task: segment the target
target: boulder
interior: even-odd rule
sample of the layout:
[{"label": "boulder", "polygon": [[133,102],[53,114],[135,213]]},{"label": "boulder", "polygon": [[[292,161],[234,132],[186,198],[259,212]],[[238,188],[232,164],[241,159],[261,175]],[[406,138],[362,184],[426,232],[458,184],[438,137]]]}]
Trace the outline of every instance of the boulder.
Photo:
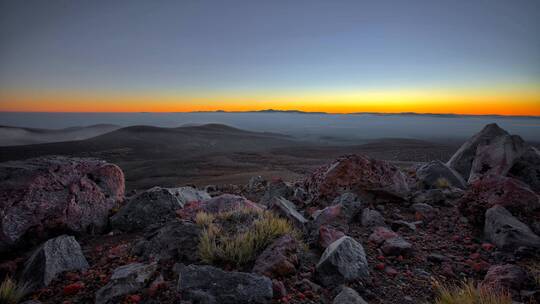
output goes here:
[{"label": "boulder", "polygon": [[473,183],[457,203],[460,211],[470,221],[478,226],[483,225],[485,211],[495,205],[500,205],[508,209],[519,218],[529,224],[535,221],[537,214],[540,209],[540,196],[530,189],[527,185],[520,181],[512,178],[500,176],[490,176],[477,181]]},{"label": "boulder", "polygon": [[540,237],[533,233],[528,226],[516,218],[502,206],[496,205],[486,211],[485,218],[484,234],[487,239],[501,249],[511,251],[516,249],[522,246],[532,248],[540,248]]},{"label": "boulder", "polygon": [[241,208],[249,208],[263,210],[261,206],[245,198],[246,197],[230,194],[223,194],[206,201],[202,205],[202,211],[215,214],[216,213],[226,212],[235,210]]},{"label": "boulder", "polygon": [[384,254],[389,256],[410,255],[413,250],[412,245],[400,236],[400,235],[389,229],[384,227],[376,227],[373,233],[369,236],[368,240],[374,243],[379,246],[381,250]]},{"label": "boulder", "polygon": [[343,236],[328,246],[325,250],[316,266],[316,276],[320,283],[325,286],[330,286],[337,285],[355,280],[369,277],[369,269],[364,249],[361,244],[352,238],[347,236]]},{"label": "boulder", "polygon": [[505,176],[513,166],[515,161],[522,155],[525,150],[525,144],[522,138],[516,135],[503,135],[487,143],[482,143],[478,145],[475,157],[472,164],[468,182],[470,183],[481,178],[482,176],[497,175]]},{"label": "boulder", "polygon": [[270,208],[280,215],[286,218],[298,228],[303,228],[308,221],[304,216],[297,211],[295,205],[291,202],[282,197],[274,197],[269,204]]},{"label": "boulder", "polygon": [[500,128],[496,123],[486,125],[479,133],[478,133],[466,141],[450,159],[447,163],[447,166],[458,172],[465,180],[468,180],[471,170],[472,164],[476,155],[477,149],[479,145],[488,145],[498,138],[505,135],[509,135],[506,131]]},{"label": "boulder", "polygon": [[133,293],[135,293],[146,287],[150,282],[150,281],[157,269],[157,264],[155,263],[149,264],[134,263],[122,266],[115,269],[108,283],[97,291],[95,297],[95,304],[120,303],[120,297]]},{"label": "boulder", "polygon": [[24,268],[21,274],[22,281],[29,283],[32,289],[45,287],[61,273],[65,271],[69,271],[86,270],[89,266],[87,261],[82,252],[79,244],[73,236],[62,235],[55,238],[50,239],[36,249],[25,263]]},{"label": "boulder", "polygon": [[330,227],[337,228],[338,230],[347,231],[349,226],[348,225],[350,219],[348,215],[344,213],[344,209],[342,205],[338,204],[324,208],[315,214],[315,218],[310,222],[310,226],[313,231],[317,231],[322,225],[326,225]]},{"label": "boulder", "polygon": [[337,197],[343,193],[350,192],[360,195],[373,194],[401,198],[405,198],[409,193],[409,188],[404,174],[395,166],[385,161],[371,159],[364,156],[356,155],[350,155],[339,158],[329,165],[319,168],[309,177],[305,181],[305,186],[311,199],[323,205],[331,202]]},{"label": "boulder", "polygon": [[335,198],[331,205],[341,205],[344,216],[345,215],[351,220],[361,213],[364,204],[360,198],[355,194],[350,192],[346,192]]},{"label": "boulder", "polygon": [[144,238],[135,245],[133,251],[133,253],[146,259],[164,260],[168,259],[172,259],[178,262],[185,262],[192,263],[197,261],[198,256],[194,253],[194,249],[198,247],[200,231],[199,226],[193,223],[181,221],[174,219],[167,223],[162,227],[146,232]]},{"label": "boulder", "polygon": [[540,193],[540,151],[533,147],[528,147],[525,151],[514,163],[512,167],[509,172],[509,176],[516,178],[529,185],[531,189],[537,193]]},{"label": "boulder", "polygon": [[236,272],[229,272],[210,266],[188,265],[190,266],[180,266],[178,284],[178,290],[182,295],[183,299],[190,300],[196,303],[221,304],[247,304],[251,303],[258,304],[271,302],[273,295],[272,282],[269,278],[250,273]]},{"label": "boulder", "polygon": [[437,189],[453,187],[464,189],[467,187],[466,181],[463,178],[459,173],[445,164],[438,160],[422,165],[416,172],[416,176],[423,187],[427,189]]},{"label": "boulder", "polygon": [[282,197],[288,199],[294,194],[294,190],[292,186],[288,183],[280,179],[275,179],[267,185],[265,193],[261,199],[261,203],[265,205],[269,204],[273,198],[278,197]]},{"label": "boulder", "polygon": [[276,278],[288,276],[296,273],[296,266],[298,263],[298,254],[300,250],[300,245],[296,240],[296,239],[289,235],[285,235],[276,240],[261,253],[256,260],[252,272],[272,278]]},{"label": "boulder", "polygon": [[490,267],[481,284],[495,290],[514,290],[519,291],[527,281],[528,277],[527,273],[520,267],[516,265],[508,264],[503,265],[495,265]]},{"label": "boulder", "polygon": [[73,233],[80,234],[96,232],[102,232],[108,225],[109,212],[123,200],[125,188],[123,171],[117,166],[97,159],[85,158],[73,158],[57,156],[50,156],[18,161],[0,163],[0,253],[12,250],[19,246],[29,245],[63,233]]},{"label": "boulder", "polygon": [[367,227],[387,226],[386,225],[385,220],[381,213],[376,210],[368,208],[366,208],[362,211],[361,222],[362,226]]},{"label": "boulder", "polygon": [[354,289],[344,286],[343,287],[341,291],[334,299],[332,303],[335,304],[367,304],[367,303]]}]

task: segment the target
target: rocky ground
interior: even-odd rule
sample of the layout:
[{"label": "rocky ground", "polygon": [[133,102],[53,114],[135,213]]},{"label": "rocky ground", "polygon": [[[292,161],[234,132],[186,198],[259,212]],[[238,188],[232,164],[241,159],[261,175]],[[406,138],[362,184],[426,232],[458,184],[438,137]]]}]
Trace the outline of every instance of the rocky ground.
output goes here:
[{"label": "rocky ground", "polygon": [[516,303],[539,303],[540,296],[540,153],[517,136],[509,134],[495,125],[488,125],[459,148],[447,163],[437,161],[399,166],[363,155],[343,156],[297,180],[251,178],[248,184],[169,188],[156,187],[148,190],[126,192],[121,167],[102,161],[84,158],[46,157],[0,164],[0,255],[0,280],[11,276],[30,290],[23,298],[30,303],[419,303],[435,303],[437,296],[436,284],[453,285],[467,280],[494,293],[509,292]]}]

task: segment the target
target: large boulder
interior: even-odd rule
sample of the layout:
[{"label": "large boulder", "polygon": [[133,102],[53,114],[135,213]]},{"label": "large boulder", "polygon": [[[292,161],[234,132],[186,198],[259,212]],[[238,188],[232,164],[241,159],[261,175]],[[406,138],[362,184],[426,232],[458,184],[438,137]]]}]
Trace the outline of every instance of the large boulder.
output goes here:
[{"label": "large boulder", "polygon": [[119,303],[122,296],[137,292],[147,286],[157,269],[157,264],[155,263],[149,264],[134,263],[122,266],[115,269],[108,283],[97,291],[95,297],[95,303],[98,304]]},{"label": "large boulder", "polygon": [[47,241],[34,251],[25,264],[24,268],[21,275],[23,281],[31,285],[33,289],[47,286],[53,280],[61,273],[65,271],[71,271],[84,270],[89,267],[88,263],[82,252],[79,244],[73,236],[62,235]]},{"label": "large boulder", "polygon": [[477,149],[479,145],[488,145],[498,138],[505,135],[509,135],[506,131],[500,128],[496,123],[486,125],[479,133],[478,133],[466,141],[450,159],[447,163],[448,166],[458,172],[464,179],[468,180],[471,170],[472,164],[476,155]]},{"label": "large boulder", "polygon": [[438,160],[435,160],[421,166],[416,172],[416,176],[423,187],[427,189],[436,189],[454,187],[462,189],[465,189],[467,186],[466,182],[460,174],[456,171],[445,164]]},{"label": "large boulder", "polygon": [[326,286],[333,286],[352,281],[369,277],[369,268],[365,252],[363,246],[358,242],[349,236],[344,236],[328,246],[325,250],[316,266],[316,276],[320,283]]},{"label": "large boulder", "polygon": [[528,226],[516,218],[502,206],[496,205],[486,211],[485,218],[484,234],[486,238],[502,250],[512,251],[522,246],[532,248],[540,248],[540,237],[533,233]]},{"label": "large boulder", "polygon": [[296,273],[296,267],[298,263],[298,255],[301,246],[295,238],[289,235],[285,235],[276,240],[261,253],[255,262],[252,272],[267,276],[273,278],[284,277]]},{"label": "large boulder", "polygon": [[484,215],[486,210],[496,205],[500,205],[506,208],[519,218],[529,224],[538,220],[540,208],[540,196],[530,189],[527,185],[520,181],[512,178],[501,176],[489,176],[477,181],[473,183],[458,202],[458,207],[461,213],[469,219],[473,224],[480,226],[484,224]]},{"label": "large boulder", "polygon": [[210,199],[210,197],[206,192],[197,190],[191,187],[169,188],[154,187],[137,195],[129,200],[129,202],[116,214],[111,219],[112,227],[123,231],[132,231],[141,230],[151,225],[159,223],[163,223],[175,218],[177,210],[183,208],[185,204],[195,201],[200,201]]},{"label": "large boulder", "polygon": [[488,143],[482,143],[478,145],[475,157],[472,164],[468,182],[470,183],[481,178],[482,176],[497,175],[506,175],[512,167],[517,159],[522,155],[525,150],[525,144],[522,138],[516,135],[503,135]]},{"label": "large boulder", "polygon": [[247,304],[252,303],[257,304],[270,303],[273,296],[272,282],[269,278],[250,273],[236,272],[229,272],[210,266],[188,265],[190,266],[181,266],[179,270],[178,286],[178,290],[182,295],[183,299],[190,300],[196,303],[215,304]]},{"label": "large boulder", "polygon": [[495,265],[490,267],[481,284],[494,290],[515,290],[519,291],[523,286],[526,282],[528,278],[527,272],[520,267],[516,265],[508,264],[503,265]]},{"label": "large boulder", "polygon": [[354,289],[344,286],[341,291],[334,299],[332,303],[333,304],[367,304],[367,303]]},{"label": "large boulder", "polygon": [[518,179],[529,185],[534,192],[540,193],[540,151],[533,147],[528,147],[524,153],[515,161],[513,167],[509,170],[509,175]]},{"label": "large boulder", "polygon": [[180,262],[192,263],[197,261],[198,257],[194,250],[198,246],[200,233],[201,231],[198,225],[190,222],[186,222],[173,219],[162,227],[151,230],[146,233],[143,239],[134,246],[133,252],[137,255],[147,259],[163,260],[170,259]]},{"label": "large boulder", "polygon": [[90,232],[102,232],[108,224],[109,211],[115,207],[123,200],[125,188],[123,171],[117,166],[100,160],[87,158],[73,158],[57,156],[50,156],[31,159],[23,161],[13,161],[0,163],[0,252],[6,252],[26,243],[42,241],[50,237],[66,232],[80,234]]},{"label": "large boulder", "polygon": [[371,159],[360,155],[350,155],[339,158],[329,165],[319,168],[309,177],[305,180],[305,187],[312,200],[322,204],[331,202],[342,193],[351,192],[358,195],[373,194],[404,198],[409,194],[409,188],[404,174],[396,167],[385,161]]}]

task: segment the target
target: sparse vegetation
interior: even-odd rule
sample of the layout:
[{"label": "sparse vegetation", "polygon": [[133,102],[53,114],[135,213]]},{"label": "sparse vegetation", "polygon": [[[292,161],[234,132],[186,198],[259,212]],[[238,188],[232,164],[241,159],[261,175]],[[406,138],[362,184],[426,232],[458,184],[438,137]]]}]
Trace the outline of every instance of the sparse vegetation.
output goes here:
[{"label": "sparse vegetation", "polygon": [[201,235],[198,249],[201,260],[206,263],[213,264],[222,264],[240,267],[254,260],[258,254],[274,240],[282,235],[291,234],[297,238],[299,234],[288,221],[282,218],[278,217],[270,211],[263,211],[247,208],[237,210],[214,215],[203,213],[197,214],[196,219],[197,224],[201,225],[204,229]]},{"label": "sparse vegetation", "polygon": [[535,261],[530,264],[526,266],[527,269],[530,274],[534,280],[538,287],[539,285],[540,287],[540,262],[536,261]]},{"label": "sparse vegetation", "polygon": [[11,277],[6,277],[0,286],[0,304],[15,304],[19,303],[29,290],[28,285],[26,284],[22,284],[18,283],[10,278]]},{"label": "sparse vegetation", "polygon": [[443,177],[439,178],[438,178],[435,183],[437,188],[441,189],[445,189],[450,188],[450,182],[445,178],[441,178]]},{"label": "sparse vegetation", "polygon": [[450,286],[446,285],[434,280],[433,285],[437,293],[437,297],[434,304],[512,304],[512,299],[510,295],[507,291],[494,290],[484,286],[476,285],[471,281],[464,282],[457,286]]}]

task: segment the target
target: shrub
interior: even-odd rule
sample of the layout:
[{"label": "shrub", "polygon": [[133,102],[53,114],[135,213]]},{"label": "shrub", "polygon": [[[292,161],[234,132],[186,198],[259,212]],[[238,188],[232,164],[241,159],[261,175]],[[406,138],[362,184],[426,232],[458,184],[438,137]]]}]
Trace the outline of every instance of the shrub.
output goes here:
[{"label": "shrub", "polygon": [[540,262],[536,261],[535,261],[530,264],[526,266],[527,269],[537,285],[540,286]]},{"label": "shrub", "polygon": [[457,286],[448,286],[435,281],[433,284],[438,295],[434,304],[512,304],[512,299],[509,293],[505,291],[494,290],[484,286],[476,286],[472,281],[464,282]]},{"label": "shrub", "polygon": [[290,234],[299,239],[299,234],[288,221],[275,215],[269,211],[262,211],[248,208],[244,208],[233,211],[221,213],[214,215],[202,213],[197,214],[196,219],[197,223],[203,227],[203,231],[200,237],[198,249],[199,256],[203,262],[210,264],[221,264],[239,267],[243,266],[251,262],[273,241],[279,237],[286,234]]},{"label": "shrub", "polygon": [[450,182],[445,178],[441,178],[443,177],[439,178],[438,178],[435,183],[435,186],[440,189],[445,189],[450,188]]},{"label": "shrub", "polygon": [[29,286],[26,284],[19,284],[13,280],[9,277],[6,277],[0,286],[0,303],[5,304],[15,304],[19,303],[22,298],[26,295],[29,290]]}]

